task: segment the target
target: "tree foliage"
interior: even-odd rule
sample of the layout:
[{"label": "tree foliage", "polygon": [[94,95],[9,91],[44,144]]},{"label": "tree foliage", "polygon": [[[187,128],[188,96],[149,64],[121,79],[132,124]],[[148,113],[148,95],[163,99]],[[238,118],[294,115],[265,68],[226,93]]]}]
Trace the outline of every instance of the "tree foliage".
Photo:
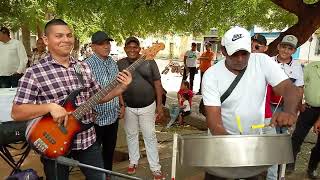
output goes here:
[{"label": "tree foliage", "polygon": [[269,30],[290,27],[299,22],[300,11],[292,11],[292,8],[298,8],[305,5],[310,6],[316,6],[319,13],[318,0],[312,0],[305,1],[297,0],[219,0],[215,1],[209,0],[117,0],[75,0],[71,1],[67,0],[9,0],[0,2],[0,24],[5,24],[11,27],[16,28],[27,22],[30,26],[33,32],[37,23],[43,26],[44,22],[50,17],[57,17],[62,18],[72,25],[77,36],[83,41],[95,31],[101,29],[106,31],[116,39],[121,40],[130,35],[134,35],[145,36],[151,34],[158,34],[191,33],[196,36],[201,35],[213,27],[218,28],[220,35],[231,26],[238,25],[251,29],[255,24]]}]

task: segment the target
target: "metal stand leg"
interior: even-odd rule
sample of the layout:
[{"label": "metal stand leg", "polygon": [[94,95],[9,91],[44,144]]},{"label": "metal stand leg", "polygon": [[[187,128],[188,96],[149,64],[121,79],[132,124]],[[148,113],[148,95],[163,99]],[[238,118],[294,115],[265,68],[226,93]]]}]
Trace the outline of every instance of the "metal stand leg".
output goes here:
[{"label": "metal stand leg", "polygon": [[176,172],[177,155],[178,150],[177,147],[178,134],[176,132],[173,136],[173,143],[172,158],[172,167],[171,171],[172,175],[171,176],[171,180],[175,180]]},{"label": "metal stand leg", "polygon": [[285,180],[285,174],[286,168],[286,164],[282,164],[280,165],[280,169],[279,173],[280,171],[279,180]]}]

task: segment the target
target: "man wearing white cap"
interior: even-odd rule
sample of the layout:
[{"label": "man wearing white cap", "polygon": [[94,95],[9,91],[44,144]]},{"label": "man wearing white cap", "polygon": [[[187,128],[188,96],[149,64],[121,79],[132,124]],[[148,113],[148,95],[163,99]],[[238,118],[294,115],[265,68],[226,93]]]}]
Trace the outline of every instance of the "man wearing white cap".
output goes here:
[{"label": "man wearing white cap", "polygon": [[[227,59],[218,62],[215,66],[208,69],[204,75],[203,82],[203,99],[207,114],[206,118],[208,126],[212,135],[243,134],[257,134],[261,131],[256,130],[252,130],[251,126],[257,124],[264,124],[265,102],[266,87],[269,83],[275,92],[283,96],[284,102],[284,111],[274,114],[272,118],[272,124],[276,126],[290,126],[297,121],[297,111],[298,104],[301,99],[299,95],[298,91],[277,63],[271,60],[269,56],[261,53],[251,53],[251,38],[248,31],[240,27],[233,27],[224,34],[221,44],[222,46],[221,50]],[[232,89],[230,86],[239,73],[242,76],[236,85]],[[206,173],[206,180],[219,178]],[[242,128],[238,128],[237,117],[241,120]],[[227,95],[223,94],[228,90],[232,92]]]}]

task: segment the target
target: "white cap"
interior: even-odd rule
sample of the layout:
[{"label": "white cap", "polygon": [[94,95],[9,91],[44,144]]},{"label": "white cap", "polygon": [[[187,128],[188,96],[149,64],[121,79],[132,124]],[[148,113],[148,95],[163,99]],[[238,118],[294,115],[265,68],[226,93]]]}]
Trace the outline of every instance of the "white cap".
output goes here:
[{"label": "white cap", "polygon": [[251,39],[250,34],[246,29],[236,26],[232,28],[225,33],[221,41],[221,45],[225,47],[228,55],[230,56],[236,52],[240,50],[244,50],[250,52],[251,52]]}]

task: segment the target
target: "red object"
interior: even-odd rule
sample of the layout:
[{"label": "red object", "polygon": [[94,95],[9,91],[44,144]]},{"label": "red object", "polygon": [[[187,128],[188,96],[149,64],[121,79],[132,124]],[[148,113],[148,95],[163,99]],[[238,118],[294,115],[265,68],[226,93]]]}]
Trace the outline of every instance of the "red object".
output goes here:
[{"label": "red object", "polygon": [[127,170],[127,174],[132,175],[136,173],[136,171],[137,165],[133,164],[132,168],[130,165]]},{"label": "red object", "polygon": [[[181,96],[186,93],[188,94],[190,98],[189,98],[188,102],[189,101],[191,107],[192,103],[192,99],[193,95],[194,95],[192,91],[188,89],[180,89],[178,92],[179,95]],[[184,102],[179,102],[180,105],[184,104],[182,103]]]},{"label": "red object", "polygon": [[269,85],[267,85],[266,101],[265,106],[265,118],[271,118],[272,116],[271,104],[270,103],[272,91],[272,87]]},{"label": "red object", "polygon": [[273,91],[272,89],[270,99],[271,104],[275,104],[275,105],[279,104],[279,101],[281,101],[280,104],[284,101],[282,100],[281,96],[276,95]]}]

